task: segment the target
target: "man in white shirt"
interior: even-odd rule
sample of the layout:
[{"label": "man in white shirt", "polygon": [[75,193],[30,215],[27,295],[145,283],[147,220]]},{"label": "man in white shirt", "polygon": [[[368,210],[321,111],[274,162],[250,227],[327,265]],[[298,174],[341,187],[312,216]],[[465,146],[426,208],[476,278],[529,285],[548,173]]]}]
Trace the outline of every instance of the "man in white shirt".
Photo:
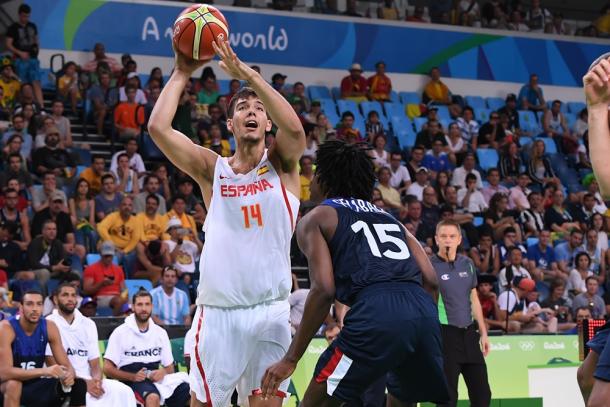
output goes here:
[{"label": "man in white shirt", "polygon": [[126,141],[125,145],[125,149],[117,152],[111,157],[110,172],[117,174],[118,158],[121,154],[126,153],[128,156],[130,161],[129,162],[130,169],[137,173],[138,177],[141,177],[146,171],[145,165],[141,156],[137,151],[138,147],[137,141],[135,138],[131,138]]},{"label": "man in white shirt", "polygon": [[[57,325],[63,346],[74,369],[77,377],[83,379],[87,383],[86,405],[91,406],[135,407],[137,402],[132,389],[117,380],[103,379],[100,364],[100,357],[97,328],[94,322],[80,313],[76,308],[78,299],[76,288],[70,283],[62,283],[58,288],[54,296],[54,301],[57,307],[47,318]],[[47,345],[46,357],[52,356],[51,348]]]},{"label": "man in white shirt", "polygon": [[401,195],[405,191],[406,191],[411,184],[411,178],[408,170],[405,166],[401,164],[402,157],[400,153],[392,153],[390,159],[390,168],[391,172],[390,185],[394,188],[398,190]]},{"label": "man in white shirt", "polygon": [[482,193],[476,187],[477,180],[475,174],[467,174],[466,179],[466,188],[460,188],[457,193],[458,203],[470,213],[483,213],[488,207],[488,206]]},{"label": "man in white shirt", "polygon": [[464,107],[462,117],[457,118],[457,123],[460,130],[461,135],[465,142],[470,143],[473,138],[476,139],[478,136],[479,126],[478,122],[474,118],[474,110],[469,106]]},{"label": "man in white shirt", "polygon": [[428,180],[428,176],[429,172],[427,168],[421,167],[417,169],[415,178],[416,182],[412,183],[407,190],[407,195],[412,195],[416,197],[419,201],[423,201],[423,192],[425,188],[429,185]]},{"label": "man in white shirt", "polygon": [[132,388],[136,395],[136,399],[147,407],[157,407],[164,403],[167,407],[184,407],[190,398],[190,389],[188,383],[188,377],[185,372],[174,373],[174,361],[171,346],[167,332],[151,320],[152,308],[152,296],[146,291],[142,290],[134,294],[132,304],[134,313],[125,318],[125,322],[114,330],[109,339],[104,359],[104,372],[107,377],[120,380]]},{"label": "man in white shirt", "polygon": [[464,188],[466,185],[465,180],[467,174],[471,173],[475,175],[477,179],[477,189],[482,189],[483,187],[481,176],[479,172],[475,169],[475,165],[476,161],[473,153],[467,153],[463,161],[463,165],[455,169],[452,179],[451,184],[452,185],[458,188]]},{"label": "man in white shirt", "polygon": [[195,264],[196,260],[200,255],[200,251],[197,245],[193,242],[184,238],[188,231],[182,228],[182,224],[180,220],[173,216],[168,222],[167,227],[167,232],[170,236],[170,240],[163,241],[167,245],[171,258],[172,264],[180,274],[186,284],[190,284],[193,275],[195,271]]},{"label": "man in white shirt", "polygon": [[150,293],[153,300],[153,309],[152,318],[154,322],[160,325],[190,325],[191,321],[190,312],[190,302],[187,294],[182,290],[175,287],[178,280],[178,273],[175,267],[169,266],[163,269],[161,273],[160,285],[153,289]]},{"label": "man in white shirt", "polygon": [[510,258],[510,265],[501,269],[498,276],[498,284],[500,292],[504,292],[507,287],[507,275],[512,278],[517,277],[525,277],[531,279],[530,273],[522,266],[523,254],[521,250],[518,246],[513,246],[508,249]]},{"label": "man in white shirt", "polygon": [[[126,89],[127,85],[132,85],[136,87],[139,85],[137,80],[138,76],[136,72],[130,72],[127,76],[127,80],[124,86],[119,88],[119,98],[121,102],[127,101]],[[141,105],[147,105],[147,100],[146,95],[142,89],[137,88],[135,102]]]}]

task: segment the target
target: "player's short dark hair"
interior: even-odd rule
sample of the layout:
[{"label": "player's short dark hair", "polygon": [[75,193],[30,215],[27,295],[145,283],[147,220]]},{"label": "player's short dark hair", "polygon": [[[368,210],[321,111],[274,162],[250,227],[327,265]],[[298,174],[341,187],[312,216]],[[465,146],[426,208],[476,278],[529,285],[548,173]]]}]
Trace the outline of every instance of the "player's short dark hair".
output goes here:
[{"label": "player's short dark hair", "polygon": [[461,235],[461,228],[459,224],[455,221],[450,219],[445,219],[447,220],[442,220],[437,224],[436,228],[436,232],[437,234],[440,229],[440,228],[446,226],[450,226],[455,227],[460,235]]},{"label": "player's short dark hair", "polygon": [[52,295],[54,296],[58,296],[62,289],[66,287],[68,287],[74,289],[77,293],[78,295],[78,290],[69,282],[66,281],[62,283],[53,291]]},{"label": "player's short dark hair", "polygon": [[132,304],[135,304],[137,298],[142,297],[149,297],[149,298],[151,302],[153,301],[152,296],[149,292],[142,287],[140,287],[140,288],[132,297]]},{"label": "player's short dark hair", "polygon": [[235,106],[240,99],[247,99],[252,97],[259,98],[255,90],[249,87],[243,87],[236,92],[231,99],[229,103],[227,117],[232,118],[234,114]]},{"label": "player's short dark hair", "polygon": [[355,198],[370,201],[376,180],[374,165],[363,144],[348,144],[339,140],[330,140],[320,145],[316,157],[316,172],[322,192],[329,198],[336,197]]},{"label": "player's short dark hair", "polygon": [[26,295],[40,295],[44,300],[44,297],[41,291],[37,289],[28,289],[22,296],[22,302]]}]

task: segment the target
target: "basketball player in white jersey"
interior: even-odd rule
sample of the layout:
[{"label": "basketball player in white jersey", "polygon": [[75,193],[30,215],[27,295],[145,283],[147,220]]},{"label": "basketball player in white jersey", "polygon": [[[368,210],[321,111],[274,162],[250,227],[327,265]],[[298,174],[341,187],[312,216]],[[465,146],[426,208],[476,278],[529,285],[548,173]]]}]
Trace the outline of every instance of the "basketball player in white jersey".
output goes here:
[{"label": "basketball player in white jersey", "polygon": [[[130,387],[116,380],[104,379],[100,365],[100,354],[98,342],[98,333],[95,323],[90,319],[82,315],[76,307],[77,301],[77,290],[69,283],[63,283],[57,289],[54,299],[57,308],[46,318],[55,323],[59,329],[62,344],[75,371],[77,377],[85,380],[87,384],[86,406],[103,407],[109,406],[118,407],[136,407],[136,401],[134,393]],[[47,345],[46,356],[52,357],[51,347]]]},{"label": "basketball player in white jersey", "polygon": [[[214,48],[221,60],[219,65],[230,77],[247,81],[250,87],[242,89],[230,100],[227,125],[236,140],[236,152],[232,157],[222,158],[212,151],[196,144],[170,126],[183,90],[193,72],[204,63],[191,60],[177,53],[175,69],[154,107],[148,126],[151,137],[171,162],[198,182],[203,194],[208,213],[204,228],[206,240],[201,257],[197,307],[192,329],[195,333],[195,347],[191,353],[191,406],[227,407],[232,393],[237,386],[241,404],[253,407],[280,407],[289,381],[283,382],[275,396],[264,400],[260,395],[260,382],[267,366],[282,358],[290,343],[289,305],[286,301],[291,288],[290,243],[298,212],[300,183],[297,165],[305,147],[305,135],[300,120],[288,102],[255,71],[238,59],[227,41],[217,40]],[[273,145],[268,151],[265,147],[265,133],[271,130],[272,120],[278,128]]]}]

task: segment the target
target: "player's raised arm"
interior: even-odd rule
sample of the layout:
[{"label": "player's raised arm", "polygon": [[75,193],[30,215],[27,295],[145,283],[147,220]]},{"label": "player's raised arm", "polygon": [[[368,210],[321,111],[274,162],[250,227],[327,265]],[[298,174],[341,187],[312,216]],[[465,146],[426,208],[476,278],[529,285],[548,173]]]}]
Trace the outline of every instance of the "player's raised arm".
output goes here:
[{"label": "player's raised arm", "polygon": [[230,46],[229,42],[217,40],[214,44],[214,48],[221,59],[220,67],[228,73],[231,77],[242,80],[246,80],[264,104],[271,119],[278,127],[274,148],[282,162],[284,172],[289,172],[295,170],[305,148],[305,136],[303,127],[296,113],[287,100],[270,85],[254,70],[240,60]]},{"label": "player's raised arm", "polygon": [[594,173],[599,184],[600,192],[604,198],[610,198],[610,165],[608,165],[608,157],[610,157],[610,133],[608,117],[608,109],[610,102],[610,55],[606,54],[592,65],[588,73],[584,76],[583,80],[588,112],[589,150]]},{"label": "player's raised arm", "polygon": [[299,246],[307,258],[309,266],[311,285],[305,304],[302,321],[297,330],[288,351],[282,360],[267,369],[263,378],[261,388],[264,397],[270,397],[276,394],[280,384],[291,375],[315,334],[324,321],[334,300],[335,288],[332,261],[327,242],[322,232],[322,225],[332,220],[332,214],[335,213],[334,219],[335,225],[337,221],[335,210],[328,207],[317,207],[299,222],[297,229],[297,237]]},{"label": "player's raised arm", "polygon": [[152,111],[148,126],[148,131],[156,144],[172,163],[201,184],[202,178],[209,182],[213,175],[214,165],[218,155],[210,150],[194,144],[187,136],[172,128],[172,122],[182,93],[193,72],[203,65],[206,61],[197,61],[187,58],[176,51],[175,68],[170,78],[161,93]]}]

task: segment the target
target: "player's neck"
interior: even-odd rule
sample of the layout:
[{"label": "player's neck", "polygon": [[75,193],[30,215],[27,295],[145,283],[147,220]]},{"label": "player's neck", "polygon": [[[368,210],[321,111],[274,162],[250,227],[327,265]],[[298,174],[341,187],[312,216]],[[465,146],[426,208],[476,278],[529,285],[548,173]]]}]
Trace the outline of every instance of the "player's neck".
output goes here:
[{"label": "player's neck", "polygon": [[73,323],[75,317],[74,312],[70,313],[65,313],[58,309],[58,312],[61,317],[65,319],[68,324],[72,324],[72,321]]},{"label": "player's neck", "polygon": [[33,333],[40,322],[40,321],[36,323],[35,324],[30,322],[26,319],[22,317],[22,318],[19,319],[19,324],[24,332],[29,335]]},{"label": "player's neck", "polygon": [[265,148],[264,140],[257,144],[247,143],[238,144],[235,154],[229,159],[229,163],[235,173],[244,173],[248,172],[257,166],[262,158]]}]

